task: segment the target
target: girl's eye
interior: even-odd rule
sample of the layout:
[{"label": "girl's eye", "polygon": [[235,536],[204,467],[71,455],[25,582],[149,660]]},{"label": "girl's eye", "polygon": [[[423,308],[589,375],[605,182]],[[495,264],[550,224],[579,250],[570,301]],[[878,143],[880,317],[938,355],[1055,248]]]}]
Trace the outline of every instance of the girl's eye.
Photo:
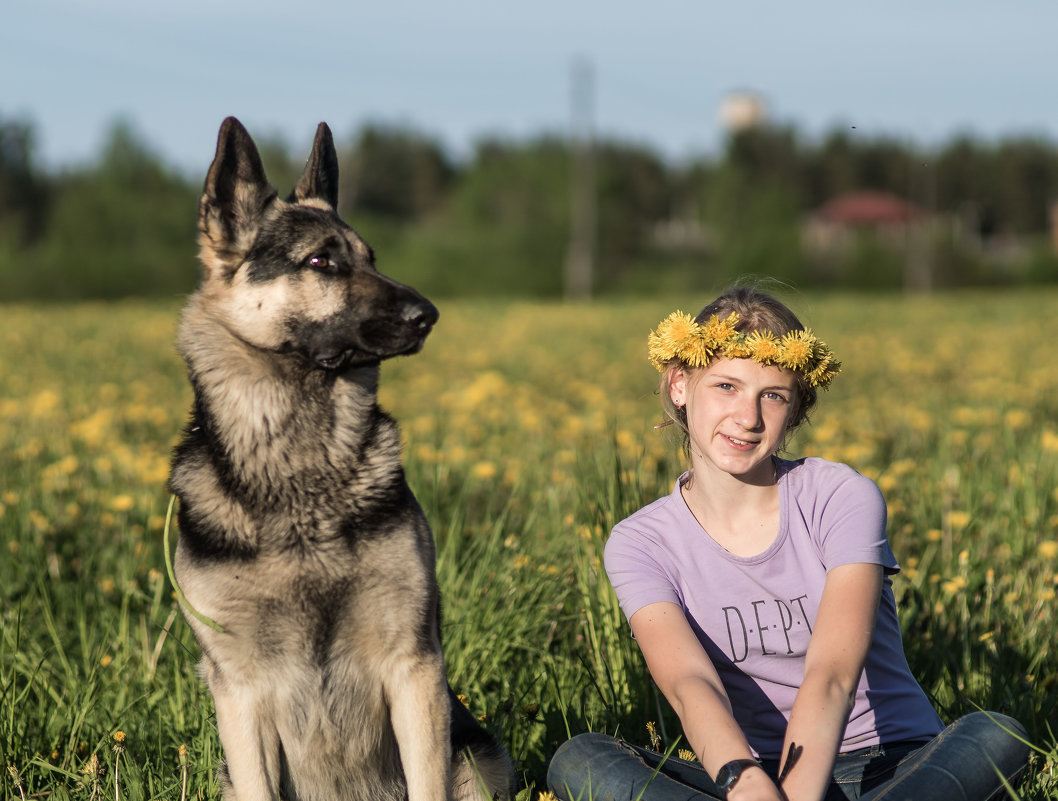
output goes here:
[{"label": "girl's eye", "polygon": [[786,402],[786,397],[778,393],[767,392],[764,397],[769,400],[777,401],[782,402]]}]

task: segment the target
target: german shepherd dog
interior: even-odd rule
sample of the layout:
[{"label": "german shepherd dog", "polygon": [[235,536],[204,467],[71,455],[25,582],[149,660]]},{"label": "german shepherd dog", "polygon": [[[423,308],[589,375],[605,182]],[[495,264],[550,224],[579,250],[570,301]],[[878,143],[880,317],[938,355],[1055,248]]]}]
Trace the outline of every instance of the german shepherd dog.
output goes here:
[{"label": "german shepherd dog", "polygon": [[175,573],[188,607],[184,612],[202,650],[201,669],[215,702],[217,724],[226,762],[219,770],[226,801],[442,801],[508,798],[514,785],[511,763],[504,749],[481,728],[448,687],[442,653],[434,542],[426,520],[404,477],[397,424],[376,403],[381,360],[420,350],[439,313],[421,294],[377,272],[370,247],[337,216],[338,165],[331,132],[320,123],[305,171],[286,201],[268,183],[257,148],[240,122],[225,119],[200,201],[198,224],[202,281],[184,309],[177,340],[195,393],[191,419],[173,455],[170,487],[180,501]]}]

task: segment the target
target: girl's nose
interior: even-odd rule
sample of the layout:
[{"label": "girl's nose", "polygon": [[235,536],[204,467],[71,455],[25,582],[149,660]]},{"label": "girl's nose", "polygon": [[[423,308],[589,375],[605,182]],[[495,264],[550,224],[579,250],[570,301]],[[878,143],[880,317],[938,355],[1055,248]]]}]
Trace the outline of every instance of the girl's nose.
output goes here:
[{"label": "girl's nose", "polygon": [[735,418],[736,422],[746,430],[754,430],[760,427],[761,419],[761,415],[760,404],[755,399],[747,400],[739,405]]}]

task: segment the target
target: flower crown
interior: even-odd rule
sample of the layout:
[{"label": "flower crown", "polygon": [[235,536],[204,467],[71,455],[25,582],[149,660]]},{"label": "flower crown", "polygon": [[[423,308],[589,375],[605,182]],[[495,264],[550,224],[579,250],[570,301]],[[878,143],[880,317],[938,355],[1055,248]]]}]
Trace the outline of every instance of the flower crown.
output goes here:
[{"label": "flower crown", "polygon": [[735,329],[740,316],[733,312],[723,321],[714,313],[705,324],[697,323],[693,317],[681,311],[677,311],[668,316],[648,337],[648,355],[651,362],[661,373],[670,360],[677,359],[690,367],[706,367],[716,355],[722,358],[750,358],[761,364],[780,366],[799,372],[811,387],[826,388],[842,368],[828,346],[806,329],[794,330],[781,337],[769,331],[740,332]]}]

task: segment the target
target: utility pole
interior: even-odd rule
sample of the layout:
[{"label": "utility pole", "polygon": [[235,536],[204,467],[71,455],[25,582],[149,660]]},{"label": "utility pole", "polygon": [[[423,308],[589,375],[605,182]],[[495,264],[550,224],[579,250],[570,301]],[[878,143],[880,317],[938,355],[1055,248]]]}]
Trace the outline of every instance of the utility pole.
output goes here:
[{"label": "utility pole", "polygon": [[572,125],[570,140],[571,161],[570,210],[570,237],[565,266],[565,294],[568,299],[586,299],[592,296],[594,282],[596,239],[596,205],[593,122],[594,108],[594,78],[592,65],[586,58],[574,59],[571,74],[571,103]]}]

